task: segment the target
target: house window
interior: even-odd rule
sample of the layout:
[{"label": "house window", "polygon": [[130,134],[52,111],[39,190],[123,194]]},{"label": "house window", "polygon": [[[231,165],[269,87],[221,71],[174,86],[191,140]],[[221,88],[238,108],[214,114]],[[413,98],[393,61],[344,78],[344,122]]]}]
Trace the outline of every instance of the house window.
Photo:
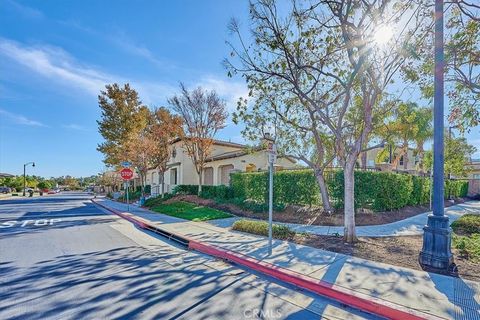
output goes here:
[{"label": "house window", "polygon": [[170,184],[175,185],[177,185],[177,170],[178,169],[174,168],[170,170]]},{"label": "house window", "polygon": [[404,165],[404,156],[401,156],[399,161],[399,165],[401,166]]},{"label": "house window", "polygon": [[213,185],[213,168],[211,167],[206,167],[204,171],[204,185]]},{"label": "house window", "polygon": [[480,174],[473,174],[473,179],[477,179],[480,180]]}]

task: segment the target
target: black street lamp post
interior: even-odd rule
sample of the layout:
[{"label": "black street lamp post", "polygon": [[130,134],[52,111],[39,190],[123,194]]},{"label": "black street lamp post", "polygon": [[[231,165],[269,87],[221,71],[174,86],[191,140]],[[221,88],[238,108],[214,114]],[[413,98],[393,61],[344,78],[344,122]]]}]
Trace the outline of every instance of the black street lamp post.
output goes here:
[{"label": "black street lamp post", "polygon": [[434,131],[433,162],[433,213],[428,216],[427,224],[424,228],[423,242],[423,246],[419,256],[419,262],[423,269],[429,271],[435,271],[445,273],[454,273],[456,270],[451,251],[451,230],[449,226],[449,218],[444,213],[444,57],[443,20],[443,11],[444,7],[443,0],[435,0],[435,62],[434,85]]},{"label": "black street lamp post", "polygon": [[23,171],[23,196],[27,195],[26,194],[25,190],[26,188],[26,166],[30,164],[32,164],[32,167],[35,167],[35,163],[33,162],[29,162],[23,165],[24,166]]}]

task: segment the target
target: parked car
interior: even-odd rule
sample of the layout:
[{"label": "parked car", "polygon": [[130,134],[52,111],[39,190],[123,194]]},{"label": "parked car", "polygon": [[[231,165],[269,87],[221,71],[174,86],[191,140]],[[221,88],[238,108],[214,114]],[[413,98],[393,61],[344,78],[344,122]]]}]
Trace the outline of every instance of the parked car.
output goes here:
[{"label": "parked car", "polygon": [[5,193],[9,193],[11,192],[11,188],[7,187],[0,187],[0,193],[7,194]]}]

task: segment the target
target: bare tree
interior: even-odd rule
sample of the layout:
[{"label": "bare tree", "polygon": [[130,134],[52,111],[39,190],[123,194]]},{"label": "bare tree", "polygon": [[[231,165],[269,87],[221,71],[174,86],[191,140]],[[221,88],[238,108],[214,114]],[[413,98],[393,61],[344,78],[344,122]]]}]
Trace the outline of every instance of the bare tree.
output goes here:
[{"label": "bare tree", "polygon": [[200,87],[192,91],[188,91],[182,82],[180,85],[181,91],[180,95],[172,97],[168,101],[172,108],[183,120],[183,130],[185,134],[182,140],[185,149],[192,160],[198,177],[198,192],[200,193],[202,189],[203,179],[203,174],[207,157],[210,155],[214,137],[219,130],[224,128],[227,117],[226,106],[225,102],[219,97],[215,91],[210,91],[204,90]]},{"label": "bare tree", "polygon": [[368,148],[369,136],[372,131],[374,116],[383,112],[381,101],[383,95],[397,72],[410,56],[413,49],[422,39],[416,36],[423,30],[424,12],[420,10],[416,0],[367,0],[363,1],[349,0],[318,0],[307,4],[292,0],[289,7],[278,10],[275,1],[261,0],[249,5],[252,23],[253,44],[247,44],[241,36],[238,23],[234,22],[230,26],[232,31],[238,35],[238,45],[231,45],[232,51],[231,55],[240,61],[240,67],[227,60],[225,64],[230,75],[241,73],[253,91],[267,92],[272,91],[280,101],[298,100],[297,108],[304,108],[313,112],[317,126],[323,134],[319,136],[321,144],[325,144],[321,137],[333,137],[337,159],[344,170],[344,186],[345,241],[351,242],[356,241],[354,197],[354,169],[359,154]]},{"label": "bare tree", "polygon": [[167,164],[171,156],[170,147],[171,141],[175,138],[184,137],[182,126],[183,122],[181,117],[171,114],[167,108],[159,108],[154,110],[153,115],[153,122],[150,129],[154,139],[155,139],[157,146],[154,153],[153,166],[159,170],[161,182],[161,195],[163,198],[165,182],[164,176],[167,169]]}]

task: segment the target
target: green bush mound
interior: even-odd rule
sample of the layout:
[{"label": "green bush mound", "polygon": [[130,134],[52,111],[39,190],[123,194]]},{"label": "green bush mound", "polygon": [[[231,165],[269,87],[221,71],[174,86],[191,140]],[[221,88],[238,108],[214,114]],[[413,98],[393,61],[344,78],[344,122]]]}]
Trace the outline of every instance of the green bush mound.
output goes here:
[{"label": "green bush mound", "polygon": [[146,200],[144,204],[145,207],[150,208],[160,204],[164,201],[165,201],[172,198],[175,195],[168,193],[164,193],[163,197],[160,195],[155,197],[151,197]]},{"label": "green bush mound", "polygon": [[474,261],[480,261],[480,233],[474,233],[470,237],[466,236],[461,236],[453,235],[453,244],[455,248],[459,250],[461,254],[466,256],[470,259]]},{"label": "green bush mound", "polygon": [[219,219],[231,217],[231,215],[225,212],[211,208],[202,206],[199,206],[195,204],[181,201],[167,204],[163,203],[160,203],[152,208],[152,210],[160,213],[184,219],[188,220],[197,221],[203,221],[215,219]]},{"label": "green bush mound", "polygon": [[466,214],[461,217],[452,223],[451,226],[454,232],[459,235],[464,235],[469,236],[476,233],[480,234],[480,215],[476,214]]},{"label": "green bush mound", "polygon": [[[238,231],[264,236],[268,236],[268,223],[263,221],[259,221],[249,220],[242,219],[237,221],[233,224],[232,229]],[[286,226],[274,224],[272,226],[272,236],[273,238],[285,240],[293,238],[295,236],[295,232],[290,229]]]}]

